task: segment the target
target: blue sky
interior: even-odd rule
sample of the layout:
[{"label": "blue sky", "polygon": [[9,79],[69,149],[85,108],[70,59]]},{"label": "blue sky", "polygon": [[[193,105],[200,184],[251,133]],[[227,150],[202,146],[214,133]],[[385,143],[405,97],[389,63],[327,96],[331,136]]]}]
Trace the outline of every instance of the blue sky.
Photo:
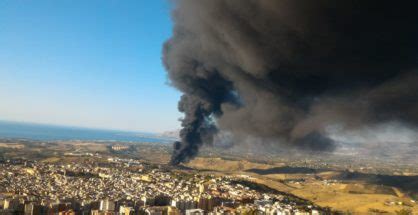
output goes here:
[{"label": "blue sky", "polygon": [[179,128],[178,118],[182,116],[177,110],[177,102],[181,94],[167,84],[167,77],[161,62],[161,52],[162,44],[171,34],[170,7],[168,0],[126,0],[122,1],[112,0],[54,0],[24,1],[6,0],[0,2],[0,120],[22,121],[88,127],[158,132]]}]

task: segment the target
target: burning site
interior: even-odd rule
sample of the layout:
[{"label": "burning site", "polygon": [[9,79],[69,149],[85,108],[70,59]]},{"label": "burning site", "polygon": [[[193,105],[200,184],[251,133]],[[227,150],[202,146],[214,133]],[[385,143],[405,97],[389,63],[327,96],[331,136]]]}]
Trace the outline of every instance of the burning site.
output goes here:
[{"label": "burning site", "polygon": [[274,142],[279,146],[296,148],[303,151],[331,152],[336,149],[336,140],[329,133],[329,128],[337,126],[345,133],[393,123],[416,133],[418,120],[418,81],[417,62],[418,40],[417,13],[418,3],[414,1],[395,2],[384,0],[377,1],[345,0],[341,1],[323,0],[316,1],[266,0],[249,1],[231,0],[212,0],[208,1],[176,0],[173,4],[172,19],[174,23],[173,36],[164,44],[163,59],[171,85],[183,92],[178,108],[185,115],[182,119],[181,141],[175,143],[171,164],[177,164],[188,161],[197,155],[201,146],[214,144],[221,132],[230,134],[233,144],[238,145],[241,140],[248,138],[256,139],[252,142],[263,148],[263,142]]}]

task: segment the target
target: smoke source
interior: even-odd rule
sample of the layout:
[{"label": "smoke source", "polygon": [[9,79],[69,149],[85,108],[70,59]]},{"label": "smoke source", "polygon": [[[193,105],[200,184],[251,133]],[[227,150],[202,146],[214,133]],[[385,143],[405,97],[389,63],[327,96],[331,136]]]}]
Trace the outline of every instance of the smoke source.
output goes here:
[{"label": "smoke source", "polygon": [[200,146],[211,143],[219,130],[226,131],[239,138],[252,137],[269,140],[307,150],[334,150],[334,143],[324,132],[327,126],[338,124],[348,130],[395,121],[415,129],[418,124],[418,75],[417,71],[418,33],[418,1],[360,0],[211,0],[178,0],[174,2],[173,17],[174,25],[173,36],[165,43],[163,60],[172,85],[184,92],[178,109],[186,115],[182,120],[181,142],[175,143],[171,164],[186,162],[197,154]]}]

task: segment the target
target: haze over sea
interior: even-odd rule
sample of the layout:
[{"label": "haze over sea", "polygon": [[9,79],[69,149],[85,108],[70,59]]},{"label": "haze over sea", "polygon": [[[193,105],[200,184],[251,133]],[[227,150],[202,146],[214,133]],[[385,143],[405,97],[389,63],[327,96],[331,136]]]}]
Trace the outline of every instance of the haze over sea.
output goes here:
[{"label": "haze over sea", "polygon": [[82,128],[78,127],[62,126],[27,123],[18,122],[0,121],[0,138],[15,139],[26,139],[44,141],[74,140],[93,141],[109,141],[132,142],[142,142],[165,143],[171,143],[172,140],[151,133],[139,132],[118,131],[112,130]]}]

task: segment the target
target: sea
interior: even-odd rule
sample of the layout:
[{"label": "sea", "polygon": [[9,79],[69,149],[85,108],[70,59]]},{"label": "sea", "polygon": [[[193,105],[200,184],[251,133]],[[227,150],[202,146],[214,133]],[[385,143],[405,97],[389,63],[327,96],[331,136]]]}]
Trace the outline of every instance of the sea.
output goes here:
[{"label": "sea", "polygon": [[175,140],[169,138],[165,138],[155,134],[143,132],[137,132],[121,131],[98,129],[82,128],[78,127],[62,126],[28,123],[4,121],[0,121],[0,138],[7,139],[22,139],[42,141],[70,141],[68,140],[92,141],[127,142],[139,142],[162,143],[171,143]]}]

